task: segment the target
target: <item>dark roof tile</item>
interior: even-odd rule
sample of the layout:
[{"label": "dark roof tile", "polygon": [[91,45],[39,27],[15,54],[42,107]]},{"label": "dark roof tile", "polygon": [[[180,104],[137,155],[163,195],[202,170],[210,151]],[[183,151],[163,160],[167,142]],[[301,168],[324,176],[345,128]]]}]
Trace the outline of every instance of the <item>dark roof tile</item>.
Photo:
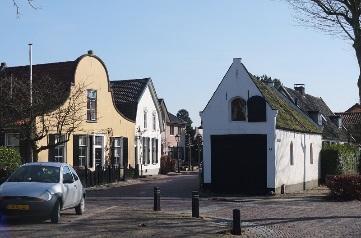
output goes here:
[{"label": "dark roof tile", "polygon": [[135,121],[136,119],[137,108],[139,100],[150,80],[150,78],[145,78],[143,79],[122,80],[116,81],[110,81],[110,85],[112,90],[112,97],[113,95],[115,105],[120,112],[130,120]]}]

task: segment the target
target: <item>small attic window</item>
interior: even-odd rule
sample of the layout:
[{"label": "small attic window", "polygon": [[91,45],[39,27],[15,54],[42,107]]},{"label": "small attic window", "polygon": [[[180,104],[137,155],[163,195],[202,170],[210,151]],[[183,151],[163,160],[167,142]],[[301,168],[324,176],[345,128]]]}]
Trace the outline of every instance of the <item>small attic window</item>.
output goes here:
[{"label": "small attic window", "polygon": [[246,119],[246,101],[243,99],[239,97],[235,98],[231,101],[231,120],[234,121],[245,121]]}]

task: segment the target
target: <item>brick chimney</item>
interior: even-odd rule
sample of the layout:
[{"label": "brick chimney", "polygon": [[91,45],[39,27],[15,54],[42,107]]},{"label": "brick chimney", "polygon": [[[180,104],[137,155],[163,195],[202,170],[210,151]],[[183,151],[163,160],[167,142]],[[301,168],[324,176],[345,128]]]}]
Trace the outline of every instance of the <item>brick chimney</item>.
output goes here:
[{"label": "brick chimney", "polygon": [[305,95],[305,84],[294,84],[294,90],[298,92],[302,95]]}]

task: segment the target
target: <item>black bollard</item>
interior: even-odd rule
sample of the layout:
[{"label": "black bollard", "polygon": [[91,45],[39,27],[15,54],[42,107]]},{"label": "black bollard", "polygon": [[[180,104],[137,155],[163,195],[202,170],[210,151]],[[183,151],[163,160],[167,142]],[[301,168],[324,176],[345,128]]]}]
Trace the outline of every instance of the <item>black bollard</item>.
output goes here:
[{"label": "black bollard", "polygon": [[162,210],[160,208],[160,188],[158,187],[154,187],[154,211],[158,211]]},{"label": "black bollard", "polygon": [[240,210],[238,209],[234,209],[233,212],[233,220],[232,235],[241,235],[241,231],[240,218]]},{"label": "black bollard", "polygon": [[194,217],[198,218],[199,216],[199,195],[198,191],[192,191],[192,217]]}]

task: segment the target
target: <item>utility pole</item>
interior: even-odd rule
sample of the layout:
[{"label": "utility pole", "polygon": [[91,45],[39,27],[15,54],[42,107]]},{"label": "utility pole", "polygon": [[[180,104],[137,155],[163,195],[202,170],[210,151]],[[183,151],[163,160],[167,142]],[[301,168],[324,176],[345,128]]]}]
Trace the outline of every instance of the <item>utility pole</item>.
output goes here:
[{"label": "utility pole", "polygon": [[189,171],[192,170],[193,172],[193,169],[191,161],[192,161],[191,156],[191,141],[190,134],[188,137],[189,151],[188,150],[189,156]]},{"label": "utility pole", "polygon": [[[33,118],[33,84],[32,59],[32,43],[29,43],[29,56],[30,76],[30,84],[29,82],[30,88],[30,123],[31,123],[30,127],[29,136],[32,137],[33,131],[34,130],[33,125],[34,125]],[[33,162],[34,158],[33,157],[33,150],[32,145],[28,142],[30,142],[30,138],[28,138],[28,141],[27,146],[29,147],[30,157],[30,162]]]}]

